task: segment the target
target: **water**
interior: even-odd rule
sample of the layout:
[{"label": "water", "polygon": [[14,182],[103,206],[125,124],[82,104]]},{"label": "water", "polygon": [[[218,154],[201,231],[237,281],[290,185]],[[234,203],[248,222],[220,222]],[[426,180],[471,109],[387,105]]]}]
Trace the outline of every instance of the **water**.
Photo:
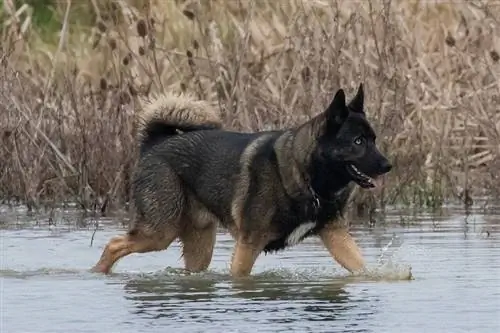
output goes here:
[{"label": "water", "polygon": [[[101,220],[92,245],[93,224],[76,223],[72,217],[47,223],[42,217],[35,222],[13,217],[13,213],[3,209],[0,215],[0,292],[0,333],[117,332],[319,332],[499,332],[500,325],[500,216],[476,212],[466,217],[458,210],[450,210],[443,216],[422,215],[405,217],[402,212],[395,212],[371,228],[362,225],[352,230],[365,254],[373,273],[364,276],[352,277],[332,260],[317,239],[311,239],[281,254],[262,256],[258,259],[251,278],[233,282],[228,273],[233,241],[225,232],[219,233],[213,260],[209,272],[190,275],[183,273],[179,245],[174,243],[167,251],[132,255],[120,261],[109,277],[87,271],[95,263],[108,239],[123,230],[119,223]],[[410,265],[413,276],[412,280],[402,280]]]}]

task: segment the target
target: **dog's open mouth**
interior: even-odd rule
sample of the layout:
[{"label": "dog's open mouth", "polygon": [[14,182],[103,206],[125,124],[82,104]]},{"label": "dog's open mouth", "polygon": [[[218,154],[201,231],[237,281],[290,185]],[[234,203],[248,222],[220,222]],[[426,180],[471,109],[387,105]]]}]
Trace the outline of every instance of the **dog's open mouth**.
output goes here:
[{"label": "dog's open mouth", "polygon": [[363,188],[367,189],[368,188],[374,188],[378,186],[378,177],[373,177],[375,178],[370,177],[358,169],[355,165],[351,164],[348,164],[346,168],[349,173],[353,179],[357,184]]}]

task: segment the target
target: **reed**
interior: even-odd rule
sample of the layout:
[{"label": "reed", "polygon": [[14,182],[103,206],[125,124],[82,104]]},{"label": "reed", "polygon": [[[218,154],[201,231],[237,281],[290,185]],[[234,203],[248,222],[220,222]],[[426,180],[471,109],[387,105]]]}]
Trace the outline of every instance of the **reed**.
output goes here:
[{"label": "reed", "polygon": [[368,115],[375,125],[381,148],[395,164],[382,193],[358,192],[353,206],[362,211],[397,203],[418,206],[440,207],[447,199],[458,199],[468,205],[474,197],[496,197],[500,183],[498,179],[500,76],[500,5],[477,1],[450,3],[394,0],[366,1],[289,0],[277,1],[236,1],[232,0],[190,1],[46,1],[50,8],[4,0],[1,15],[3,22],[0,59],[0,109],[2,116],[0,131],[0,197],[9,202],[14,199],[35,207],[76,201],[82,208],[103,210],[126,206],[130,196],[129,182],[137,156],[134,131],[137,96],[164,90],[190,91],[219,105],[227,128],[248,131],[291,126],[322,110],[338,87],[344,87],[351,96],[361,81],[365,84]]}]

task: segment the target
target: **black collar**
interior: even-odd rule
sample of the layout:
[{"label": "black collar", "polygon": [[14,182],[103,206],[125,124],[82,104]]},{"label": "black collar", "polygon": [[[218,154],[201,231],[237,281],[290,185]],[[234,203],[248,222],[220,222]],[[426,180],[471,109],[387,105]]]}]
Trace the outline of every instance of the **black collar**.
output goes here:
[{"label": "black collar", "polygon": [[[310,196],[312,200],[312,206],[315,217],[319,214],[320,210],[322,207],[321,203],[333,204],[334,205],[339,205],[339,204],[338,200],[330,200],[320,196],[314,189],[308,177],[304,179],[307,181],[307,186],[309,193],[310,191]],[[344,191],[349,191],[349,183],[348,185],[341,189],[336,192],[335,195],[341,197],[344,193]],[[340,209],[339,210],[339,211],[342,216],[342,213]]]},{"label": "black collar", "polygon": [[308,189],[311,195],[312,199],[312,206],[314,210],[314,214],[316,215],[319,213],[321,206],[320,196],[319,196],[313,188],[309,180],[308,183]]}]

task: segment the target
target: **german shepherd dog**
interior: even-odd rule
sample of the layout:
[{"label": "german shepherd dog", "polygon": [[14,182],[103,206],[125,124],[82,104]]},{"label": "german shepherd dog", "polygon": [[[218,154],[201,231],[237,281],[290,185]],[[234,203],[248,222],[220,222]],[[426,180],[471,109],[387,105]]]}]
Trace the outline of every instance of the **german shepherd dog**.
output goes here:
[{"label": "german shepherd dog", "polygon": [[206,270],[211,262],[218,223],[229,231],[235,241],[230,271],[233,277],[249,276],[259,254],[280,251],[299,243],[308,236],[318,236],[335,261],[352,273],[365,270],[364,258],[342,217],[355,183],[365,189],[376,187],[381,176],[390,171],[392,166],[376,147],[376,134],[365,117],[363,85],[361,83],[355,96],[347,105],[344,91],[339,89],[327,109],[301,125],[286,130],[243,133],[222,130],[222,121],[207,102],[193,99],[187,95],[164,94],[143,102],[138,124],[140,157],[133,181],[134,202],[137,215],[128,232],[109,241],[93,271],[107,274],[118,260],[129,254],[165,250],[177,238],[182,244],[182,255],[186,271],[197,272]]}]

